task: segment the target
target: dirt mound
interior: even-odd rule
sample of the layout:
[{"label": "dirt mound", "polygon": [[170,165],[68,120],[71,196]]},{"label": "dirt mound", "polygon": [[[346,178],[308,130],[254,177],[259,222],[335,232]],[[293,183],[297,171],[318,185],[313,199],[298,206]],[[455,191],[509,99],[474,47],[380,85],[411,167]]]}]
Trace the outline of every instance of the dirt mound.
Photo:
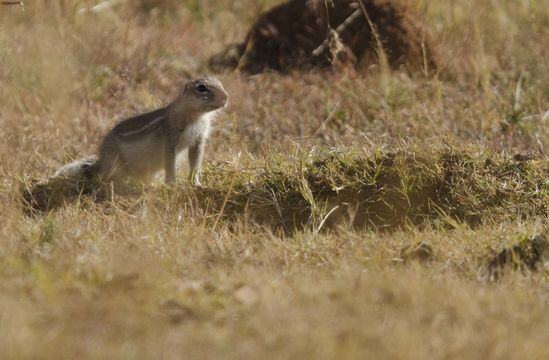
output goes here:
[{"label": "dirt mound", "polygon": [[[362,0],[364,7],[356,0],[335,0],[331,2],[304,0],[291,0],[264,13],[252,27],[243,43],[230,45],[220,53],[210,58],[209,63],[212,70],[237,69],[249,73],[258,73],[270,69],[284,72],[294,69],[305,69],[313,67],[327,67],[337,62],[351,63],[357,66],[366,66],[380,61],[380,54],[376,50],[381,43],[387,64],[393,68],[403,67],[409,70],[432,70],[437,67],[432,47],[425,31],[404,9],[393,3],[381,0]],[[370,21],[377,33],[373,32]]]},{"label": "dirt mound", "polygon": [[38,181],[34,180],[28,185],[22,185],[20,191],[24,214],[31,215],[43,213],[56,209],[67,203],[74,202],[83,195],[90,195],[94,193],[97,186],[90,181],[65,177],[59,177]]}]

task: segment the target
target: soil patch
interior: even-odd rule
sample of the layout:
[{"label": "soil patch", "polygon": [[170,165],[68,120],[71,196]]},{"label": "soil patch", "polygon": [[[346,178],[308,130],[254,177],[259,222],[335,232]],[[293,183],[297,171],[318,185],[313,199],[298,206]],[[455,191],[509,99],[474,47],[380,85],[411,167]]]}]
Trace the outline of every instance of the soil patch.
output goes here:
[{"label": "soil patch", "polygon": [[[422,70],[427,71],[437,69],[433,48],[425,29],[403,8],[389,1],[377,0],[362,0],[363,9],[356,0],[336,0],[332,2],[301,0],[292,0],[275,7],[262,15],[253,26],[242,43],[230,45],[225,50],[209,59],[209,65],[213,70],[234,69],[253,74],[269,69],[284,72],[296,69],[309,69],[315,67],[329,67],[336,63],[350,63],[361,68],[380,62],[379,43],[382,47],[388,64],[393,68],[403,67],[412,71]],[[368,17],[377,32],[377,39],[369,22]]]}]

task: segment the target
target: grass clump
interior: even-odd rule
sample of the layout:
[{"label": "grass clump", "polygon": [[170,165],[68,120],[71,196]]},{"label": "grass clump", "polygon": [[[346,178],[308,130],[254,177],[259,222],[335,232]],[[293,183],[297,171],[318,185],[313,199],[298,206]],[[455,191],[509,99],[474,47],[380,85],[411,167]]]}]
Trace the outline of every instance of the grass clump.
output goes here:
[{"label": "grass clump", "polygon": [[[288,158],[279,156],[267,161],[263,168],[251,165],[244,170],[227,163],[219,163],[207,168],[205,173],[207,187],[190,190],[198,205],[210,213],[233,219],[243,216],[256,223],[289,231],[305,228],[317,230],[326,225],[331,226],[346,222],[358,227],[393,228],[408,224],[421,225],[436,221],[452,226],[459,221],[475,227],[486,220],[523,219],[533,216],[547,216],[549,199],[549,166],[546,160],[520,161],[498,157],[474,157],[465,152],[452,150],[426,152],[406,151],[369,153],[357,149],[317,151]],[[187,202],[189,193],[184,191],[176,195],[177,202]]]},{"label": "grass clump", "polygon": [[520,238],[520,241],[514,246],[505,248],[491,259],[487,267],[487,278],[494,281],[499,280],[502,276],[506,267],[516,270],[526,271],[527,270],[535,271],[544,268],[544,262],[549,260],[549,243],[547,239],[544,235],[538,235],[529,237],[523,234]]}]

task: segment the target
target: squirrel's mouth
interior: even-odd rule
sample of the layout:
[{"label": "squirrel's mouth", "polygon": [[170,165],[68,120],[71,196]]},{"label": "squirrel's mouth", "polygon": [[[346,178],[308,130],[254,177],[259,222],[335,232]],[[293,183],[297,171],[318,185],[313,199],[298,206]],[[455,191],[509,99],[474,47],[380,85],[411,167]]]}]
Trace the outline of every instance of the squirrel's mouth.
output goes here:
[{"label": "squirrel's mouth", "polygon": [[225,100],[221,103],[215,104],[211,104],[209,107],[210,110],[215,110],[220,109],[226,106],[228,102],[229,101]]}]

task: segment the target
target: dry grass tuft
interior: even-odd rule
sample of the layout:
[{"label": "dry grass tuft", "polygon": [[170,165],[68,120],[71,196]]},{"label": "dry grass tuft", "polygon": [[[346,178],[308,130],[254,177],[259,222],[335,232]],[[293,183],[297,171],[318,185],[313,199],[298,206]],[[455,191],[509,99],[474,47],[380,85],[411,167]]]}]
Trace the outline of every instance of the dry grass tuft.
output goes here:
[{"label": "dry grass tuft", "polygon": [[479,154],[474,157],[464,152],[453,151],[425,152],[398,151],[393,153],[369,152],[355,148],[350,150],[300,152],[296,157],[276,156],[262,165],[254,162],[238,165],[223,163],[207,168],[205,176],[207,187],[191,191],[191,195],[184,191],[176,191],[177,203],[185,204],[190,196],[196,198],[197,205],[213,214],[222,214],[227,220],[245,216],[249,221],[288,231],[305,228],[316,230],[323,226],[331,226],[347,222],[356,227],[371,226],[380,229],[389,229],[397,226],[426,224],[441,220],[451,226],[457,222],[477,226],[488,220],[523,219],[534,216],[547,216],[549,199],[549,164],[544,160],[519,161],[498,159],[486,154]]}]

